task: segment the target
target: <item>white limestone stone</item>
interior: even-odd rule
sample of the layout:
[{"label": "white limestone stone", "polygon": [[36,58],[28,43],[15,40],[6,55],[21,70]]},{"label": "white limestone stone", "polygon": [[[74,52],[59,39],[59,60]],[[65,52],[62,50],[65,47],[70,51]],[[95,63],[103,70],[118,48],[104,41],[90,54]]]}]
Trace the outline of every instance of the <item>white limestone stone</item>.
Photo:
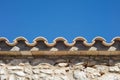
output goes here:
[{"label": "white limestone stone", "polygon": [[54,76],[54,78],[53,76],[51,80],[63,80],[65,79],[61,79],[60,76]]},{"label": "white limestone stone", "polygon": [[74,65],[76,66],[83,65],[85,63],[83,62],[79,62]]},{"label": "white limestone stone", "polygon": [[8,67],[7,68],[7,69],[18,70],[23,70],[23,67],[21,66],[10,66]]},{"label": "white limestone stone", "polygon": [[34,68],[33,73],[38,73],[39,75],[40,71],[39,69],[35,69]]},{"label": "white limestone stone", "polygon": [[40,72],[43,73],[49,74],[53,74],[53,70],[49,69],[41,69]]},{"label": "white limestone stone", "polygon": [[112,46],[107,50],[110,51],[116,51],[116,48]]},{"label": "white limestone stone", "polygon": [[32,67],[29,65],[28,65],[24,67],[24,72],[28,73],[26,74],[31,74],[32,72]]},{"label": "white limestone stone", "polygon": [[9,80],[16,80],[15,74],[14,76],[13,74],[9,76]]},{"label": "white limestone stone", "polygon": [[92,47],[88,50],[91,51],[96,51],[98,49],[96,47]]},{"label": "white limestone stone", "polygon": [[118,66],[120,69],[120,63],[116,63],[115,66]]},{"label": "white limestone stone", "polygon": [[76,70],[77,69],[81,70],[81,71],[85,69],[85,66],[82,65],[85,63],[78,63],[76,64],[72,67]]},{"label": "white limestone stone", "polygon": [[34,47],[29,51],[39,51],[39,48],[35,47]]},{"label": "white limestone stone", "polygon": [[22,71],[15,71],[14,73],[19,76],[25,77],[27,75]]},{"label": "white limestone stone", "polygon": [[109,70],[108,66],[102,65],[95,65],[94,68],[98,70],[101,74],[104,74],[108,72]]},{"label": "white limestone stone", "polygon": [[74,47],[70,48],[70,51],[78,51],[78,48],[77,47]]},{"label": "white limestone stone", "polygon": [[33,76],[32,74],[32,80],[39,80],[39,78],[40,80],[39,75],[34,74]]},{"label": "white limestone stone", "polygon": [[58,49],[56,48],[51,48],[50,51],[58,51]]},{"label": "white limestone stone", "polygon": [[5,66],[5,64],[4,63],[0,63],[0,66]]},{"label": "white limestone stone", "polygon": [[0,69],[0,75],[6,74],[7,73],[5,69],[1,68]]},{"label": "white limestone stone", "polygon": [[16,46],[15,46],[9,51],[20,51],[20,48]]},{"label": "white limestone stone", "polygon": [[8,76],[9,75],[0,75],[0,80],[7,80]]},{"label": "white limestone stone", "polygon": [[65,75],[60,77],[62,78],[60,79],[65,80],[71,80]]},{"label": "white limestone stone", "polygon": [[52,76],[48,74],[44,73],[40,73],[39,77],[41,78],[38,80],[55,80],[53,79],[49,79],[53,77]]},{"label": "white limestone stone", "polygon": [[101,75],[98,70],[90,67],[86,67],[88,68],[84,69],[84,71],[87,75],[89,79],[94,79],[101,76]]},{"label": "white limestone stone", "polygon": [[66,74],[65,69],[57,68],[59,69],[55,69],[54,72],[56,75],[64,74],[65,75]]},{"label": "white limestone stone", "polygon": [[73,75],[75,79],[76,80],[89,80],[87,77],[85,72],[77,70],[75,70],[73,74]]},{"label": "white limestone stone", "polygon": [[58,63],[58,66],[61,67],[67,67],[68,65],[68,63]]},{"label": "white limestone stone", "polygon": [[107,73],[105,74],[99,78],[97,79],[100,80],[120,80],[120,74],[117,74]]},{"label": "white limestone stone", "polygon": [[38,65],[40,69],[49,69],[53,67],[51,64],[45,63],[41,63]]},{"label": "white limestone stone", "polygon": [[119,67],[117,66],[111,66],[113,67],[109,67],[109,71],[111,72],[115,72],[119,73],[120,71]]},{"label": "white limestone stone", "polygon": [[25,66],[25,64],[23,63],[19,63],[19,66]]}]

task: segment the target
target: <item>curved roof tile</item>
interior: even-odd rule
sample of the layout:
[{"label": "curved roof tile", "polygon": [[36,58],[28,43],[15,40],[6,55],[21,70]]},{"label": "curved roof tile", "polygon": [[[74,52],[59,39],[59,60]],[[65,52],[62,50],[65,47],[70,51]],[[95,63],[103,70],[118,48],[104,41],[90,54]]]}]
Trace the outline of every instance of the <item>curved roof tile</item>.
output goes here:
[{"label": "curved roof tile", "polygon": [[[11,47],[17,46],[19,44],[23,44],[23,45],[31,48],[32,47],[38,47],[37,45],[39,45],[39,47],[43,49],[44,48],[45,51],[45,47],[47,49],[56,47],[57,44],[57,48],[59,46],[64,47],[62,46],[66,46],[64,50],[69,50],[69,48],[74,47],[77,45],[77,47],[81,47],[88,48],[86,49],[89,50],[89,48],[94,47],[100,47],[104,46],[103,48],[107,47],[106,48],[106,49],[112,47],[120,48],[120,47],[119,43],[117,46],[113,45],[117,42],[120,42],[120,37],[116,37],[112,39],[110,43],[107,43],[105,39],[103,37],[97,36],[99,37],[95,37],[92,41],[91,43],[88,43],[86,39],[83,37],[78,37],[74,38],[72,43],[68,43],[67,39],[66,39],[63,37],[58,37],[54,39],[52,43],[49,43],[47,39],[43,37],[36,37],[33,41],[32,43],[28,43],[30,42],[24,37],[18,37],[14,39],[12,43],[10,43],[8,39],[4,37],[0,37],[0,49],[3,50],[1,49],[6,47],[2,47],[4,43],[5,44],[6,44]],[[116,50],[120,50],[120,49],[116,49]],[[19,42],[21,41],[24,43]],[[82,48],[82,49],[83,51],[84,49]],[[81,49],[77,49],[80,50],[81,50]],[[2,46],[1,44],[2,42]],[[41,45],[42,47],[40,47]],[[103,50],[105,50],[104,48]]]}]

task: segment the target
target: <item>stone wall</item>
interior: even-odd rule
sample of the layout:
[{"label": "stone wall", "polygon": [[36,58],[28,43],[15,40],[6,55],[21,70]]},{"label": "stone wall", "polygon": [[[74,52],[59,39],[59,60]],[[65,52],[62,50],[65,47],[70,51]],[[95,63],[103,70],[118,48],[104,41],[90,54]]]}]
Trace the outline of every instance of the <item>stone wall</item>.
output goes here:
[{"label": "stone wall", "polygon": [[0,56],[0,80],[120,80],[120,60],[119,58],[120,56],[42,56],[38,57],[36,56],[32,57],[30,56],[15,56],[17,57],[9,56]]}]

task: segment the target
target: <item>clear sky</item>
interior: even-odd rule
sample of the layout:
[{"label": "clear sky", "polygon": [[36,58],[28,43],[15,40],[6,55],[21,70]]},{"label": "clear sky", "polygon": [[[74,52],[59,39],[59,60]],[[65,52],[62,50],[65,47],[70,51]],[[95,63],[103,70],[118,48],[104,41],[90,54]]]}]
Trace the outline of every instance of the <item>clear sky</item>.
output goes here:
[{"label": "clear sky", "polygon": [[12,43],[12,40],[19,36],[23,36],[27,38],[31,43],[33,39],[38,36],[42,36],[48,39],[49,43],[50,42],[57,37],[61,36],[64,37],[70,41],[68,42],[72,42],[73,39],[78,36],[82,36],[86,38],[90,43],[92,39],[97,36],[101,36],[105,38],[109,43],[114,36],[120,36],[120,0],[0,0],[0,36],[3,37],[7,37]]}]

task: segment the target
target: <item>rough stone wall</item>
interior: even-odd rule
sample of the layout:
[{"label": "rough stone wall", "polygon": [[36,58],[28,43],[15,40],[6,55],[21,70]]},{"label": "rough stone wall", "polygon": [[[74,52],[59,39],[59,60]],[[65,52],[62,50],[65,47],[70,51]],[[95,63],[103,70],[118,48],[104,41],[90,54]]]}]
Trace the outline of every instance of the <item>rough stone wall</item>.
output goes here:
[{"label": "rough stone wall", "polygon": [[119,58],[120,56],[111,56],[113,57],[107,56],[58,56],[50,56],[32,57],[25,56],[23,57],[12,57],[8,56],[4,57],[2,55],[0,58],[0,80],[120,80],[120,60]]}]

